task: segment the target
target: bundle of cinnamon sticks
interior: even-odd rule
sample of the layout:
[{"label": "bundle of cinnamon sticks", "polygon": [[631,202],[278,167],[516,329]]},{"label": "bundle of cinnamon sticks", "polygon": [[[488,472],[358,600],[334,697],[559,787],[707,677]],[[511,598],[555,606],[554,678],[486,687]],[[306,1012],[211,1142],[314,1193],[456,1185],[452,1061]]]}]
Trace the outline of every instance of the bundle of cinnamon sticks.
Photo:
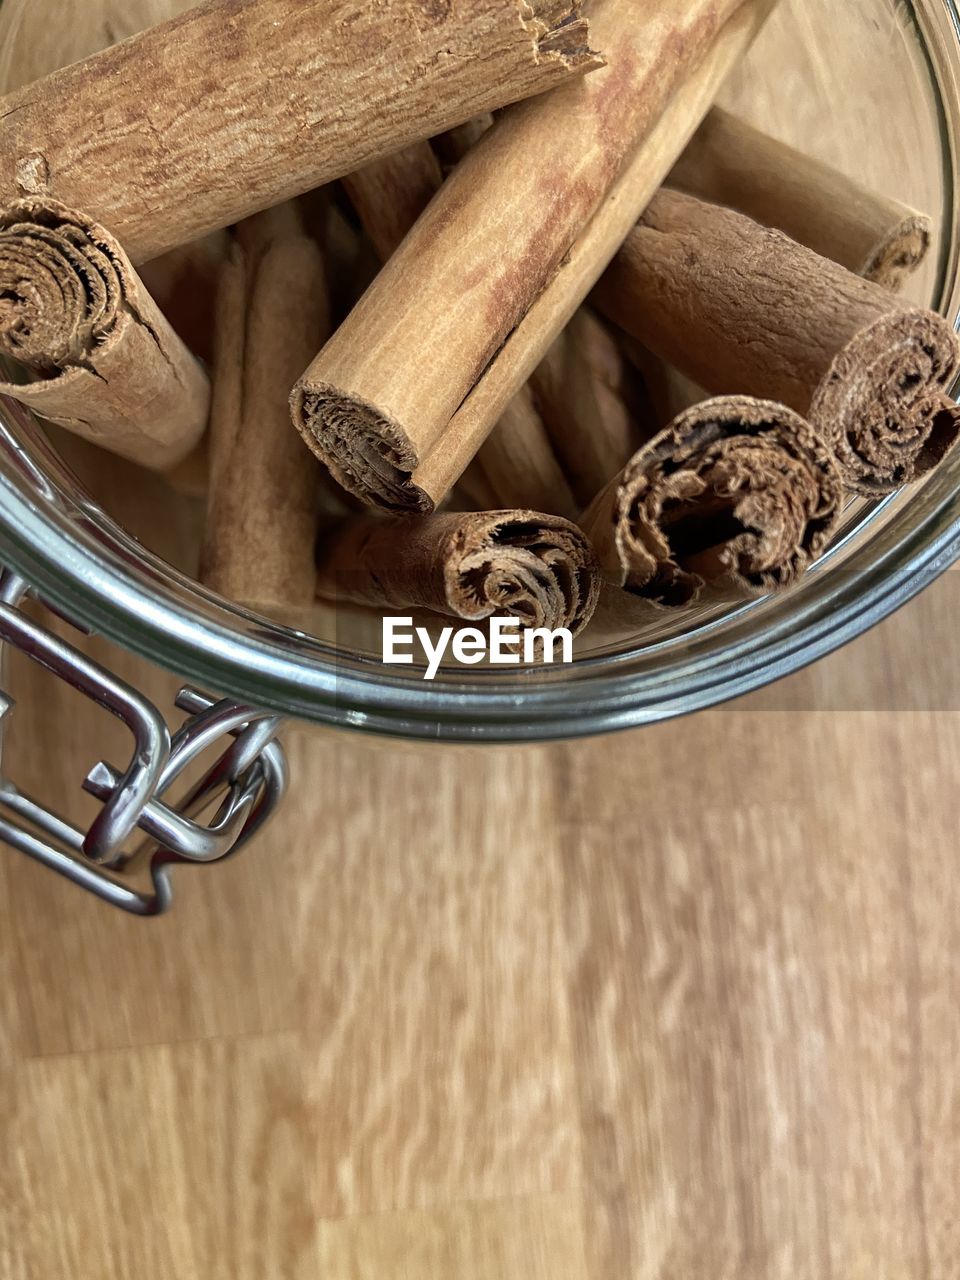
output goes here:
[{"label": "bundle of cinnamon sticks", "polygon": [[584,14],[579,0],[379,0],[133,0],[124,41],[113,45],[90,0],[74,46],[60,34],[5,68],[12,90],[0,103],[0,351],[8,376],[0,391],[100,446],[204,490],[208,515],[199,571],[205,585],[247,609],[303,626],[317,597],[386,612],[410,608],[475,620],[510,614],[524,626],[587,630],[599,597],[656,610],[681,610],[703,597],[734,600],[786,589],[829,548],[848,498],[883,496],[934,468],[957,440],[960,416],[951,395],[960,364],[957,335],[941,316],[905,302],[897,291],[931,248],[931,220],[720,110],[716,96],[775,7],[775,0],[594,0]]}]

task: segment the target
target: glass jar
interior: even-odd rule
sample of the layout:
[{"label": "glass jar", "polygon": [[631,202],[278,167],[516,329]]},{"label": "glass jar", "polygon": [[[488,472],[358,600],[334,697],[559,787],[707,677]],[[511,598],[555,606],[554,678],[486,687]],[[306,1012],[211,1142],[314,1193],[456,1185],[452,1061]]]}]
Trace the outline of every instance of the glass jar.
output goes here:
[{"label": "glass jar", "polygon": [[[325,636],[310,636],[250,615],[208,592],[148,551],[113,521],[83,489],[29,414],[7,402],[0,408],[0,557],[62,615],[189,679],[257,707],[331,726],[434,740],[495,742],[560,738],[639,725],[716,704],[786,675],[858,635],[914,595],[960,553],[960,450],[930,476],[880,503],[853,503],[833,549],[795,588],[783,595],[732,608],[700,608],[676,615],[658,615],[628,639],[586,643],[571,666],[500,671],[446,668],[429,684],[416,668],[384,668],[378,656],[337,641],[336,624]],[[727,89],[723,99],[756,122],[808,148],[813,137],[822,157],[934,216],[939,232],[933,261],[911,286],[917,298],[956,320],[960,306],[958,263],[957,148],[960,119],[960,13],[954,0],[782,0],[781,8]]]}]

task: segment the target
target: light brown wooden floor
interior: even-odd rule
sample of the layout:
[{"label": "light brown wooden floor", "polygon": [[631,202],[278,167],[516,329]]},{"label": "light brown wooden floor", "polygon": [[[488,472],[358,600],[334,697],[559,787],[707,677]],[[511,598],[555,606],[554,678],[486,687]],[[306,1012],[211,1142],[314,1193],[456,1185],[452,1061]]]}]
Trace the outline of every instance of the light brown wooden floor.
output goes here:
[{"label": "light brown wooden floor", "polygon": [[[960,611],[960,574],[953,573],[884,628],[809,672],[737,706],[635,734],[548,749],[471,752],[375,747],[360,739],[296,732],[290,742],[295,787],[282,820],[235,863],[180,873],[174,914],[146,924],[113,913],[14,854],[0,851],[0,1274],[5,1277],[426,1278],[552,1280],[952,1277],[959,1275],[960,997],[956,788],[960,757],[960,687],[953,640]],[[73,790],[107,724],[98,712],[66,714],[69,700],[48,685],[41,724],[16,760],[25,783]],[[17,680],[25,716],[35,677]]]}]

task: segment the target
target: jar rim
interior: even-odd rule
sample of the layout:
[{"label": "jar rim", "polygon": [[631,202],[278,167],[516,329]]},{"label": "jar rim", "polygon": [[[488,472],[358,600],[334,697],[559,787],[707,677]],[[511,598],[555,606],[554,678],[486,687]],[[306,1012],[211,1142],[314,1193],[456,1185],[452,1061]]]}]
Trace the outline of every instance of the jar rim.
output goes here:
[{"label": "jar rim", "polygon": [[[327,725],[433,741],[515,742],[577,737],[648,724],[727,701],[791,674],[860,635],[921,591],[960,555],[960,458],[912,488],[910,504],[879,503],[867,521],[876,531],[845,550],[842,572],[830,573],[831,554],[805,575],[803,589],[778,598],[776,610],[749,604],[722,619],[722,642],[709,630],[637,651],[580,657],[570,667],[514,672],[473,671],[469,681],[443,670],[432,684],[390,674],[378,663],[345,654],[239,610],[190,582],[135,542],[87,497],[31,418],[13,402],[3,402],[0,419],[0,558],[33,585],[44,599],[71,620],[180,675],[262,707]],[[954,177],[960,128],[960,11],[957,0],[932,0],[912,7],[939,97],[945,164],[945,208],[952,235],[945,251],[940,308],[956,324],[960,309],[960,211]]]}]

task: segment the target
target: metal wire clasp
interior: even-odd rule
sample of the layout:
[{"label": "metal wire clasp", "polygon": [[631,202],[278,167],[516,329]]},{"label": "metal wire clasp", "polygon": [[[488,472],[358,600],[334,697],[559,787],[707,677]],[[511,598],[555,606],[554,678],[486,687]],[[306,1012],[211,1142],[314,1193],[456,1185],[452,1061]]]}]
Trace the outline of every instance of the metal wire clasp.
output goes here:
[{"label": "metal wire clasp", "polygon": [[[30,588],[22,578],[0,567],[0,644],[11,645],[119,718],[133,734],[133,751],[123,770],[101,760],[95,764],[81,784],[103,804],[86,832],[21,791],[0,772],[0,839],[113,905],[139,915],[155,915],[167,909],[171,900],[169,869],[175,863],[206,863],[226,857],[250,838],[275,810],[288,785],[286,759],[276,736],[281,720],[276,715],[189,688],[181,689],[175,704],[187,717],[172,735],[162,714],[135,689],[22,612],[19,607]],[[201,754],[225,738],[222,754],[174,805],[169,798],[170,790]],[[0,690],[0,721],[5,721],[15,705],[12,699]],[[125,846],[138,828],[149,838],[127,853]]]}]

